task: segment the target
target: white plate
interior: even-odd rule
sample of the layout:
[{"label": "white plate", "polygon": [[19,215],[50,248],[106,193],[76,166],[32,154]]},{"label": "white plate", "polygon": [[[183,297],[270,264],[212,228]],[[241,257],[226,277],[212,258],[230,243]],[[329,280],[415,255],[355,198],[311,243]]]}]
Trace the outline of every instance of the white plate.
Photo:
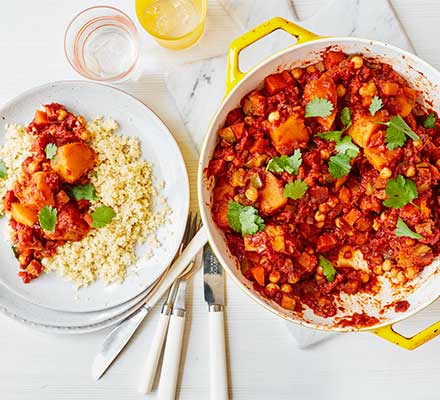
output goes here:
[{"label": "white plate", "polygon": [[0,313],[1,313],[29,327],[37,329],[44,332],[62,334],[80,334],[94,332],[106,328],[123,320],[129,316],[138,309],[140,300],[148,293],[148,289],[134,299],[121,305],[105,310],[95,312],[73,313],[52,310],[35,305],[26,301],[21,297],[16,295],[0,284]]},{"label": "white plate", "polygon": [[[35,110],[43,104],[57,102],[65,105],[68,109],[89,119],[99,116],[110,117],[116,120],[120,126],[119,132],[125,135],[138,137],[141,142],[143,157],[153,164],[154,176],[158,182],[164,182],[165,186],[160,193],[166,197],[171,213],[169,222],[157,230],[157,237],[163,245],[153,250],[154,254],[148,261],[142,260],[128,268],[128,275],[123,284],[106,285],[103,281],[98,281],[78,291],[73,283],[65,280],[53,272],[44,274],[25,286],[17,275],[18,264],[12,253],[9,243],[3,234],[0,240],[0,282],[13,292],[34,304],[56,310],[74,312],[91,312],[110,308],[126,302],[142,292],[162,273],[172,260],[182,239],[189,206],[189,189],[187,173],[180,150],[168,129],[152,111],[137,99],[120,90],[100,84],[83,81],[62,81],[48,84],[29,90],[8,103],[0,111],[0,144],[4,143],[4,125],[10,123],[27,124],[32,120]],[[0,220],[0,229],[3,233],[7,223],[7,217]],[[148,244],[139,247],[139,254],[147,254]]]}]

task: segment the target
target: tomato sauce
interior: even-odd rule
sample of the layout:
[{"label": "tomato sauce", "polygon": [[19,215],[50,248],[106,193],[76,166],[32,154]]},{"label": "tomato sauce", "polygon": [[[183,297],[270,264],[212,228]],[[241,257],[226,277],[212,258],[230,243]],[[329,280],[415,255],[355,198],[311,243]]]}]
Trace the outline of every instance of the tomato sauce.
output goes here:
[{"label": "tomato sauce", "polygon": [[[4,199],[5,210],[11,214],[10,225],[12,232],[13,249],[20,266],[19,275],[25,284],[39,276],[44,269],[40,259],[55,255],[57,247],[69,241],[79,241],[90,231],[89,201],[75,198],[71,192],[73,186],[89,184],[87,174],[94,166],[95,159],[93,151],[86,143],[89,137],[84,118],[80,116],[75,116],[62,105],[54,103],[45,106],[45,111],[37,111],[33,120],[26,129],[36,137],[32,147],[32,154],[23,161],[21,173],[12,190],[8,191]],[[45,212],[47,225],[41,222]],[[48,218],[55,218],[51,223]]]},{"label": "tomato sauce", "polygon": [[[260,294],[277,302],[284,308],[300,312],[307,306],[321,317],[332,317],[337,313],[339,294],[375,293],[379,290],[377,277],[383,275],[395,285],[403,285],[412,279],[439,254],[440,231],[438,189],[440,174],[440,144],[439,125],[435,112],[427,124],[428,112],[416,103],[417,93],[390,65],[374,60],[327,50],[321,62],[307,67],[283,71],[266,77],[262,88],[248,93],[241,101],[240,106],[228,114],[206,173],[207,178],[215,177],[212,199],[212,218],[224,232],[230,250],[237,258],[245,277],[254,283],[254,287]],[[229,209],[231,202],[254,211],[265,223],[250,228],[258,231],[244,234],[231,227]],[[399,179],[414,185],[418,196],[400,206],[387,206],[383,203],[392,196],[388,190],[391,181]],[[346,173],[336,174],[329,166],[342,150],[338,142],[326,139],[322,133],[340,131],[340,138],[346,138],[358,150],[344,158]],[[298,149],[301,153],[301,163],[296,171],[269,167],[273,159],[281,156],[292,157]],[[400,143],[389,144],[394,139],[386,124],[397,121],[413,133],[412,138],[400,130]],[[306,192],[298,198],[285,197],[286,186],[298,181],[306,184]],[[340,262],[360,252],[369,265],[366,270],[355,269],[353,264]],[[399,220],[413,233],[400,236],[396,234]],[[334,266],[334,277],[321,266],[323,257]],[[310,116],[310,103],[318,103],[318,115]],[[372,324],[374,320],[358,317],[355,323]]]}]

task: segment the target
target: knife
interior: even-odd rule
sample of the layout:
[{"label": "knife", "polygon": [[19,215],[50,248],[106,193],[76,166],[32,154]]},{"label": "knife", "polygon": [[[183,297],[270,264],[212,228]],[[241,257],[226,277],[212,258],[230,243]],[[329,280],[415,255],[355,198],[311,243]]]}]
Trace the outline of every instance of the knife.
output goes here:
[{"label": "knife", "polygon": [[209,315],[209,348],[210,370],[210,400],[223,400],[228,399],[228,391],[227,370],[225,346],[224,317],[224,283],[223,270],[217,258],[213,253],[209,244],[205,244],[203,252],[204,272],[204,297],[208,305]]},{"label": "knife", "polygon": [[205,229],[202,227],[187,246],[169,269],[167,274],[154,293],[142,301],[138,306],[138,310],[133,316],[122,322],[112,330],[105,339],[100,351],[95,358],[92,367],[92,376],[96,381],[101,377],[127,344],[143,320],[148,314],[151,308],[157,303],[167,290],[185,269],[200,249],[207,241],[207,235]]}]

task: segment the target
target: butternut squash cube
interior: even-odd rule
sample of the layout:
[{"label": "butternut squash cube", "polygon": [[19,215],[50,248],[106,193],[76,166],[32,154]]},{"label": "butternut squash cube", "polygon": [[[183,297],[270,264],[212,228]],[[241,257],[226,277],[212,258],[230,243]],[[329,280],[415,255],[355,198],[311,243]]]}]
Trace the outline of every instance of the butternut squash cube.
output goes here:
[{"label": "butternut squash cube", "polygon": [[367,147],[369,141],[372,135],[384,126],[377,123],[385,121],[385,117],[383,111],[379,111],[373,117],[368,113],[354,113],[353,118],[353,122],[352,126],[348,129],[347,133],[351,136],[354,142],[359,146],[363,148]]},{"label": "butternut squash cube", "polygon": [[329,116],[325,117],[315,117],[317,122],[321,125],[324,131],[329,131],[334,123],[336,116],[337,93],[337,89],[335,84],[332,78],[325,74],[318,79],[308,82],[304,89],[304,98],[307,103],[312,100],[316,98],[321,98],[326,99],[332,103],[334,107],[332,112]]},{"label": "butternut squash cube", "polygon": [[364,148],[364,154],[367,159],[370,163],[377,171],[381,171],[384,167],[390,164],[399,154],[399,150],[385,150],[385,151],[380,148]]},{"label": "butternut squash cube", "polygon": [[83,143],[75,142],[58,147],[55,159],[51,161],[51,166],[61,177],[65,181],[69,183],[74,183],[93,167],[94,163],[94,153],[90,147]]},{"label": "butternut squash cube", "polygon": [[17,197],[20,199],[23,206],[30,209],[39,210],[46,205],[51,206],[55,205],[54,195],[51,188],[48,186],[47,179],[49,175],[48,173],[41,171],[32,174],[30,181],[22,188],[21,192],[17,192]]},{"label": "butternut squash cube", "polygon": [[294,149],[308,142],[309,138],[309,134],[307,128],[305,127],[304,120],[300,115],[293,114],[283,123],[277,127],[271,128],[270,135],[273,145],[279,153],[289,155],[293,153]]},{"label": "butternut squash cube", "polygon": [[265,215],[269,215],[273,213],[286,204],[287,200],[283,195],[283,185],[272,173],[265,171],[265,180],[263,187],[259,191],[260,205],[260,209],[261,213]]},{"label": "butternut squash cube", "polygon": [[264,230],[267,234],[269,237],[271,244],[273,250],[277,252],[285,252],[285,247],[284,232],[282,227],[281,226],[271,225],[266,225]]},{"label": "butternut squash cube", "polygon": [[30,227],[34,225],[37,221],[38,217],[36,211],[33,210],[29,208],[27,208],[23,206],[18,203],[12,203],[11,208],[11,215],[12,219],[21,224]]}]

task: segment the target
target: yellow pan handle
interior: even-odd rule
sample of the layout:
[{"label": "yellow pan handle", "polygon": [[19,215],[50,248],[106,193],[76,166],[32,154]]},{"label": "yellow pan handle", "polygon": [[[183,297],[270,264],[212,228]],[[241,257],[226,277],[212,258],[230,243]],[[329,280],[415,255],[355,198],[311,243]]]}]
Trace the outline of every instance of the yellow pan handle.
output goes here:
[{"label": "yellow pan handle", "polygon": [[276,30],[281,29],[296,37],[298,44],[318,39],[321,37],[281,17],[276,17],[258,26],[252,30],[244,34],[233,41],[230,46],[228,54],[226,85],[226,94],[246,75],[239,68],[239,53],[245,48],[264,37]]},{"label": "yellow pan handle", "polygon": [[392,325],[386,326],[373,331],[377,335],[391,342],[408,350],[413,350],[429,341],[440,334],[440,321],[427,328],[413,336],[408,338],[398,333],[394,330]]}]

